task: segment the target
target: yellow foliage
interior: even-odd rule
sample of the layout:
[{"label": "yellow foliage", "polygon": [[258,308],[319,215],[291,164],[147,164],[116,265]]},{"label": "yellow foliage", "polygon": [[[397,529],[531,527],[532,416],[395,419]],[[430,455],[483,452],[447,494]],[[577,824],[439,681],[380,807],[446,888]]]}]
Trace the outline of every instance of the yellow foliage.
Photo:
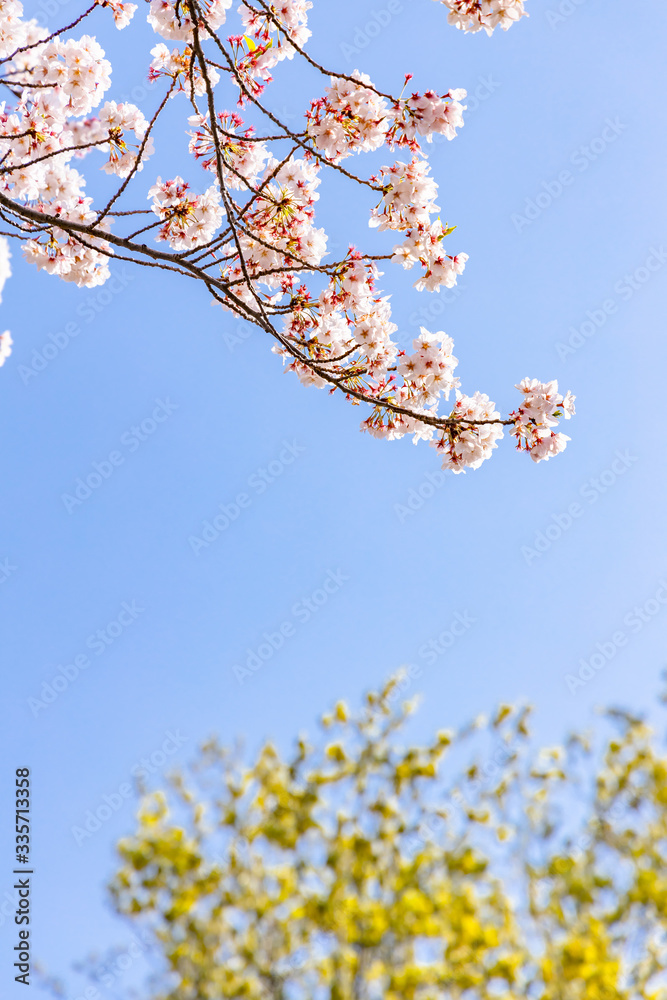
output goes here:
[{"label": "yellow foliage", "polygon": [[[667,955],[662,941],[667,930],[667,765],[647,725],[629,715],[611,712],[604,742],[573,736],[564,747],[536,749],[529,738],[528,710],[506,705],[457,734],[441,730],[426,746],[401,748],[396,737],[413,705],[398,703],[396,680],[369,694],[357,714],[340,701],[321,719],[322,737],[311,746],[303,739],[286,758],[271,743],[264,746],[253,763],[243,763],[211,740],[202,750],[196,767],[141,803],[136,834],[117,845],[122,864],[111,887],[117,909],[148,930],[164,960],[164,985],[155,1000],[500,1000],[667,1000]],[[477,755],[462,758],[471,739]],[[447,762],[455,749],[456,768]]]}]

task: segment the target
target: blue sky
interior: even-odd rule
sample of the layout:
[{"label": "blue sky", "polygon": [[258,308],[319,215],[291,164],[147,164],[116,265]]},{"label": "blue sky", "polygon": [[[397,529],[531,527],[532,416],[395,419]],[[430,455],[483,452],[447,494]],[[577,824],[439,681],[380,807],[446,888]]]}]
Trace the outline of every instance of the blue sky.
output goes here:
[{"label": "blue sky", "polygon": [[[5,689],[2,737],[6,795],[15,766],[33,768],[35,873],[35,954],[58,975],[91,950],[127,946],[131,933],[113,917],[104,896],[116,838],[133,830],[133,801],[117,791],[152,754],[159,772],[186,761],[209,733],[255,745],[267,735],[285,745],[338,696],[353,702],[402,663],[421,668],[411,687],[425,696],[410,735],[460,723],[504,699],[534,702],[538,735],[549,742],[590,721],[593,706],[613,702],[646,709],[654,699],[665,663],[667,552],[664,404],[667,213],[664,200],[666,10],[646,1],[626,9],[597,0],[527,5],[532,15],[506,34],[465,36],[446,26],[444,9],[428,0],[403,0],[378,32],[369,26],[386,1],[315,1],[310,52],[334,69],[363,69],[383,90],[399,91],[405,70],[415,73],[415,89],[465,87],[474,98],[459,138],[431,146],[443,218],[457,225],[454,248],[471,254],[457,294],[429,297],[410,288],[415,276],[390,266],[382,280],[405,344],[424,326],[453,335],[465,390],[485,390],[503,411],[516,404],[515,383],[525,376],[557,380],[578,395],[578,416],[565,428],[573,440],[560,458],[535,466],[506,440],[479,471],[437,481],[437,457],[426,445],[379,442],[359,433],[360,411],[285,376],[265,337],[210,305],[208,293],[172,277],[118,265],[107,289],[79,290],[29,268],[15,251],[1,319],[14,335],[15,351],[2,370],[2,517],[0,603]],[[134,88],[149,92],[144,80],[154,36],[141,26],[117,34],[103,11],[96,12],[98,38],[120,65],[109,97],[131,99]],[[351,239],[373,246],[365,197],[323,182],[317,216],[341,246]],[[296,116],[315,87],[311,74],[283,63],[269,105]],[[190,170],[175,100],[170,154],[162,146],[141,177],[146,190],[157,174]],[[4,903],[11,885],[9,812],[3,812],[0,929],[5,957],[15,941]],[[116,793],[123,803],[95,834],[78,843],[71,829]],[[83,657],[89,661],[50,704],[35,711],[44,686]],[[98,463],[109,476],[79,504],[63,501]],[[203,547],[192,545],[223,505],[230,523]],[[572,691],[566,680],[596,654],[599,670]],[[266,656],[261,667],[241,685],[233,670],[253,655]],[[122,989],[148,968],[141,956],[116,981]],[[74,19],[75,0],[47,23]]]}]

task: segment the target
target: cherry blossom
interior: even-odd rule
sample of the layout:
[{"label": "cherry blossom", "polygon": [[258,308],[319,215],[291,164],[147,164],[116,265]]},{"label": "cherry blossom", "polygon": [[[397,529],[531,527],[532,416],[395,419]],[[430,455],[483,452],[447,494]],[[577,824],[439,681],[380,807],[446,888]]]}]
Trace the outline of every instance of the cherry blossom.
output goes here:
[{"label": "cherry blossom", "polygon": [[158,239],[165,240],[176,250],[189,249],[208,243],[220,226],[223,214],[220,204],[220,193],[214,186],[210,187],[201,195],[191,193],[188,185],[181,177],[177,177],[163,183],[159,177],[157,183],[149,190],[148,198],[153,199],[152,210],[164,224],[159,230]]},{"label": "cherry blossom", "polygon": [[[31,239],[26,242],[24,252],[26,259],[50,274],[58,275],[64,280],[85,287],[93,287],[104,283],[109,277],[108,255],[112,250],[107,242],[98,238],[88,237],[83,243],[65,230],[54,226],[43,239]],[[61,211],[59,218],[65,221],[73,221],[80,225],[84,225],[93,221],[95,214],[90,208],[91,198],[81,198],[70,205],[63,203],[59,206]]]},{"label": "cherry blossom", "polygon": [[[182,41],[191,41],[193,37],[193,30],[195,22],[191,12],[191,6],[186,2],[177,4],[171,3],[166,0],[151,0],[149,13],[147,19],[153,30],[167,40]],[[225,23],[227,12],[232,4],[232,0],[199,0],[199,5],[206,22],[198,19],[197,23],[199,28],[204,34],[208,34],[208,28],[216,30]]]},{"label": "cherry blossom", "polygon": [[456,403],[450,415],[454,422],[450,424],[443,435],[431,443],[442,456],[442,469],[449,469],[455,473],[463,472],[467,468],[477,469],[486,460],[491,457],[491,453],[497,446],[498,440],[503,437],[503,429],[500,423],[500,415],[487,395],[477,391],[470,397],[457,391]]},{"label": "cherry blossom", "polygon": [[574,397],[569,391],[564,397],[559,393],[557,381],[542,383],[535,379],[526,378],[516,386],[523,394],[523,400],[518,409],[510,414],[513,424],[510,433],[517,438],[517,449],[526,451],[535,462],[546,460],[563,451],[569,438],[564,433],[556,433],[553,429],[558,423],[560,417],[570,418],[575,414]]},{"label": "cherry blossom", "polygon": [[[469,256],[449,243],[456,226],[441,218],[437,183],[424,148],[436,134],[453,141],[464,122],[466,92],[462,89],[411,91],[409,72],[397,97],[381,91],[361,69],[345,75],[323,67],[303,50],[310,37],[308,0],[246,0],[233,12],[231,0],[150,0],[146,21],[160,39],[146,56],[146,71],[154,86],[147,108],[116,99],[111,65],[97,39],[77,32],[93,8],[64,30],[51,32],[24,17],[20,0],[0,0],[0,52],[11,101],[0,106],[0,214],[7,233],[21,241],[26,261],[49,274],[87,288],[107,281],[115,257],[197,279],[221,308],[257,325],[275,340],[273,350],[305,386],[327,389],[366,409],[361,430],[381,439],[425,441],[440,452],[443,466],[456,472],[478,468],[493,452],[507,425],[519,448],[538,462],[562,451],[569,438],[555,429],[560,418],[574,415],[573,396],[560,396],[556,382],[522,381],[522,404],[505,419],[485,393],[463,394],[451,336],[422,328],[410,351],[398,349],[389,285],[396,268],[417,269],[416,292],[431,293],[456,285]],[[373,248],[349,247],[336,258],[317,215],[322,177],[335,174],[346,183],[358,185],[366,198]],[[264,103],[263,93],[280,63],[299,58],[324,79],[320,97],[304,96],[301,119],[290,125]],[[519,0],[464,3],[446,0],[450,21],[467,31],[504,29],[525,13]],[[168,180],[145,172],[156,149],[168,161],[174,129],[181,140]],[[137,5],[118,0],[98,0],[94,7],[108,7],[118,29],[136,22]],[[106,194],[98,205],[85,189],[89,177],[73,164],[105,173]],[[0,292],[10,269],[5,239],[0,242]],[[364,154],[389,153],[385,167],[364,168]],[[11,335],[0,337],[0,364],[11,354]],[[162,114],[172,106],[166,129]]]},{"label": "cherry blossom", "polygon": [[[254,139],[254,129],[251,125],[242,129],[243,121],[238,114],[226,111],[218,113],[216,127],[216,138],[224,163],[224,176],[226,184],[233,189],[256,187],[269,153],[266,144]],[[191,137],[189,150],[205,169],[215,172],[217,168],[216,153],[216,141],[213,136],[207,114],[189,116],[188,121],[195,130],[188,133]]]},{"label": "cherry blossom", "polygon": [[316,147],[324,153],[327,159],[337,162],[355,152],[375,150],[384,144],[389,126],[389,107],[385,99],[373,89],[369,77],[355,70],[351,76],[355,79],[332,78],[330,87],[326,88],[326,96],[312,102],[308,115],[308,134],[313,137]]},{"label": "cherry blossom", "polygon": [[372,210],[370,225],[379,229],[408,230],[423,224],[429,224],[431,214],[440,210],[434,201],[437,196],[437,185],[430,175],[430,165],[427,160],[415,158],[408,164],[400,161],[389,167],[383,167],[380,174],[383,189],[382,202],[382,209],[376,208]]},{"label": "cherry blossom", "polygon": [[312,34],[307,25],[307,11],[313,6],[309,0],[282,0],[268,4],[260,1],[259,8],[252,4],[241,3],[238,9],[243,25],[243,34],[236,39],[235,59],[238,85],[245,84],[254,94],[261,93],[265,83],[272,82],[271,70],[286,58],[291,60],[296,53],[295,45],[302,48]]},{"label": "cherry blossom", "polygon": [[[416,136],[424,136],[429,144],[435,134],[442,134],[450,141],[456,137],[458,128],[464,126],[463,113],[465,106],[460,102],[465,99],[467,92],[463,89],[453,89],[441,97],[435,91],[429,91],[424,94],[414,93],[408,98],[402,98],[395,102],[392,111],[393,121],[388,131],[388,137],[392,144],[407,146],[413,151],[420,149]],[[406,84],[412,78],[409,74],[406,78]]]},{"label": "cherry blossom", "polygon": [[[193,85],[196,97],[206,94],[206,84],[200,68],[193,60],[193,50],[188,46],[182,51],[177,48],[170,49],[163,43],[159,43],[150,51],[154,58],[150,65],[149,80],[153,82],[163,76],[172,79],[177,86],[172,91],[170,96],[174,97],[178,92],[187,93]],[[208,67],[208,77],[211,85],[215,86],[220,80],[219,72],[213,67]]]},{"label": "cherry blossom", "polygon": [[0,0],[0,58],[6,58],[10,56],[20,47],[26,43],[30,23],[35,25],[35,22],[26,22],[22,21],[23,5],[17,0]]},{"label": "cherry blossom", "polygon": [[449,9],[448,22],[458,28],[468,32],[475,32],[484,29],[488,35],[492,34],[495,28],[499,26],[505,31],[527,13],[524,9],[524,0],[437,0]]},{"label": "cherry blossom", "polygon": [[414,158],[409,165],[400,161],[389,168],[382,168],[383,195],[381,205],[371,211],[370,226],[382,229],[404,230],[407,234],[404,241],[394,247],[393,260],[402,264],[404,268],[410,269],[417,263],[421,263],[425,273],[414,284],[418,290],[438,291],[442,286],[451,287],[456,284],[457,277],[463,272],[468,254],[451,255],[444,252],[443,240],[453,232],[454,227],[445,228],[440,219],[431,222],[431,214],[439,210],[434,200],[437,195],[437,185],[429,176],[430,166],[426,160]]},{"label": "cherry blossom", "polygon": [[[106,140],[98,147],[104,152],[109,152],[109,160],[102,166],[105,171],[121,177],[126,177],[135,170],[142,171],[145,161],[154,150],[153,141],[150,137],[143,147],[142,158],[138,159],[139,142],[128,148],[125,135],[132,130],[137,141],[143,139],[148,127],[148,123],[143,114],[135,105],[124,103],[106,102],[99,114],[99,138]],[[94,123],[90,122],[90,129],[92,134]],[[91,141],[90,134],[87,141]]]},{"label": "cherry blossom", "polygon": [[122,2],[122,0],[96,0],[100,6],[107,7],[111,10],[114,18],[115,26],[120,30],[128,26],[134,14],[138,8],[136,4]]}]

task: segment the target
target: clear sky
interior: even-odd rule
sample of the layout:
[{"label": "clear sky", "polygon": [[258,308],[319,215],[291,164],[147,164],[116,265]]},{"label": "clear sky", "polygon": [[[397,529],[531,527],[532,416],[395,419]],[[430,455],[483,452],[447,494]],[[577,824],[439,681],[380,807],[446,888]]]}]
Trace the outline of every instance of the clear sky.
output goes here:
[{"label": "clear sky", "polygon": [[[573,438],[562,457],[536,466],[505,441],[481,470],[431,483],[438,456],[425,445],[380,442],[359,433],[360,410],[284,376],[266,338],[210,305],[208,293],[179,279],[119,265],[107,289],[78,290],[31,268],[14,251],[14,276],[5,287],[1,323],[14,333],[15,351],[2,370],[0,597],[4,699],[2,734],[5,796],[9,802],[15,766],[32,767],[34,794],[34,947],[49,972],[62,974],[89,951],[128,947],[130,932],[109,910],[103,886],[114,870],[113,843],[133,828],[133,802],[127,799],[95,834],[78,842],[73,832],[153,754],[161,770],[192,757],[198,742],[215,732],[225,741],[243,735],[251,748],[267,735],[285,745],[338,696],[353,702],[402,663],[422,668],[411,689],[424,695],[411,735],[462,722],[505,698],[534,702],[540,738],[557,741],[570,727],[589,724],[593,706],[610,702],[649,707],[666,661],[667,591],[665,429],[667,262],[665,51],[667,10],[647,0],[628,6],[587,0],[527,4],[531,16],[505,34],[465,36],[446,25],[445,9],[429,0],[404,0],[388,19],[386,0],[314,0],[310,51],[322,62],[342,70],[362,69],[384,90],[400,91],[404,71],[413,71],[415,89],[467,87],[470,109],[458,139],[431,146],[443,219],[458,226],[452,246],[471,255],[456,296],[414,292],[414,276],[389,266],[380,285],[392,298],[403,344],[418,333],[419,323],[454,336],[464,390],[485,390],[504,412],[516,405],[515,383],[525,376],[553,379],[577,395],[578,416],[564,428]],[[141,25],[116,34],[107,11],[95,13],[97,37],[119,65],[109,97],[131,99],[133,87],[144,91],[149,49],[158,40]],[[336,242],[376,240],[366,228],[368,200],[323,183],[317,216]],[[280,66],[269,106],[297,116],[316,92],[313,76],[291,63]],[[158,175],[190,170],[174,101],[172,131],[141,177],[146,190]],[[286,622],[292,634],[243,685],[233,672]],[[114,451],[123,461],[81,504],[62,500]],[[190,541],[240,493],[247,506],[204,548]],[[84,654],[90,663],[45,708],[30,708],[56,676]],[[10,816],[3,806],[0,839],[0,914],[11,886]],[[6,993],[14,928],[5,915],[1,925],[3,997],[23,996],[18,986]],[[597,653],[600,670],[573,691],[566,681]],[[52,17],[41,15],[52,28],[73,19],[80,6],[71,0]],[[122,990],[148,968],[142,956],[116,982]]]}]

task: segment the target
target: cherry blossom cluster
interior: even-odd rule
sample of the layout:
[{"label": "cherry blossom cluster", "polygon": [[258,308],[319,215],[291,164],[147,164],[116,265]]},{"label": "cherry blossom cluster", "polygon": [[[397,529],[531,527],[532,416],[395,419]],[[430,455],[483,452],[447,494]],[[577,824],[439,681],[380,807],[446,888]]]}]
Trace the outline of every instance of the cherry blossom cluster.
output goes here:
[{"label": "cherry blossom cluster", "polygon": [[[269,3],[259,0],[259,4],[241,3],[239,11],[243,25],[243,35],[230,39],[234,44],[234,54],[237,85],[256,95],[260,94],[266,84],[272,81],[271,70],[285,59],[292,59],[297,51],[295,45],[302,49],[312,34],[307,25],[307,11],[312,8],[312,3],[307,0],[279,0]],[[245,103],[242,95],[241,103]]]},{"label": "cherry blossom cluster", "polygon": [[[233,307],[236,298],[251,308],[256,305],[259,285],[276,293],[269,296],[266,305],[273,309],[285,294],[296,286],[295,266],[319,265],[326,251],[327,234],[314,226],[314,202],[320,198],[316,190],[320,183],[318,163],[290,157],[285,163],[271,157],[265,167],[255,195],[244,211],[243,222],[236,235],[236,240],[224,246],[225,263],[221,265],[221,272],[232,293],[233,300],[220,303],[244,316],[246,310]],[[248,277],[257,279],[248,283]]]},{"label": "cherry blossom cluster", "polygon": [[110,87],[111,65],[104,55],[104,51],[93,37],[85,35],[79,39],[60,40],[54,39],[45,45],[21,54],[15,65],[21,66],[16,78],[18,84],[23,85],[46,88],[44,93],[33,93],[32,98],[36,108],[55,121],[64,117],[75,117],[89,113],[99,102],[102,94]]},{"label": "cherry blossom cluster", "polygon": [[39,28],[35,20],[27,21],[22,20],[23,6],[20,0],[0,0],[0,58],[6,59],[12,56],[18,49],[31,44],[38,39],[46,37],[47,32]]},{"label": "cherry blossom cluster", "polygon": [[570,419],[574,414],[574,396],[569,392],[564,396],[559,393],[557,380],[546,383],[526,378],[516,386],[523,394],[523,400],[518,409],[510,414],[513,424],[510,433],[517,438],[517,449],[526,451],[535,462],[548,459],[563,451],[569,438],[564,433],[556,433],[553,429],[561,418]]},{"label": "cherry blossom cluster", "polygon": [[427,160],[415,158],[408,164],[400,161],[389,167],[383,167],[380,175],[382,182],[382,209],[376,208],[371,211],[371,220],[369,224],[382,230],[409,230],[418,226],[430,224],[430,215],[440,210],[435,201],[437,194],[437,184],[430,176],[430,165]]},{"label": "cherry blossom cluster", "polygon": [[434,334],[421,327],[421,336],[413,341],[414,354],[404,355],[396,369],[413,392],[412,400],[420,405],[428,405],[436,402],[442,393],[447,400],[452,390],[458,388],[460,380],[454,377],[453,372],[459,361],[453,355],[453,339],[443,333]]},{"label": "cherry blossom cluster", "polygon": [[484,29],[489,36],[497,26],[506,30],[527,13],[524,9],[524,0],[438,0],[449,10],[448,22],[458,28],[468,32],[475,32]]},{"label": "cherry blossom cluster", "polygon": [[490,457],[499,439],[503,437],[503,428],[500,414],[487,395],[477,391],[470,397],[457,391],[456,402],[450,416],[453,420],[444,433],[431,443],[442,457],[442,468],[457,473],[463,472],[467,468],[476,469]]},{"label": "cherry blossom cluster", "polygon": [[[313,101],[307,114],[308,132],[318,149],[332,162],[337,162],[354,153],[371,151],[379,148],[386,143],[390,146],[406,146],[415,152],[419,150],[417,135],[424,136],[430,143],[434,134],[443,134],[449,139],[455,138],[457,128],[462,127],[464,106],[459,102],[467,96],[464,89],[451,90],[441,97],[433,91],[412,94],[409,98],[390,99],[375,89],[369,77],[356,69],[350,77],[331,77],[331,86],[325,88],[325,96]],[[412,77],[407,74],[406,84]]]},{"label": "cherry blossom cluster", "polygon": [[323,97],[313,101],[307,114],[308,132],[317,148],[332,162],[337,162],[356,152],[376,150],[385,143],[389,124],[389,106],[384,97],[375,91],[368,76],[355,70],[350,78],[333,78]]},{"label": "cherry blossom cluster", "polygon": [[[226,185],[232,189],[257,188],[269,153],[265,143],[254,138],[254,130],[252,126],[243,127],[243,121],[239,115],[231,112],[220,112],[218,116],[217,143],[223,162],[223,173]],[[191,138],[189,145],[189,151],[206,171],[216,172],[217,168],[216,142],[210,126],[208,114],[189,116],[188,121],[195,130],[188,133]]]},{"label": "cherry blossom cluster", "polygon": [[[557,382],[546,384],[526,379],[518,386],[524,394],[525,404],[505,421],[488,395],[476,391],[471,397],[459,391],[460,381],[453,373],[459,361],[453,356],[453,340],[442,332],[433,334],[422,327],[420,337],[413,341],[414,354],[400,353],[396,370],[402,379],[402,385],[396,385],[394,375],[382,384],[383,392],[392,394],[400,408],[398,412],[387,412],[376,406],[372,415],[362,423],[362,428],[377,437],[394,440],[412,433],[414,441],[427,440],[441,455],[443,469],[458,473],[477,468],[490,456],[504,434],[504,425],[511,425],[511,435],[521,434],[518,446],[529,453],[535,462],[545,459],[563,449],[568,438],[552,431],[561,416],[568,418],[574,414],[574,398],[569,392],[565,398],[558,394]],[[437,411],[440,397],[448,400],[453,389],[456,395],[455,405],[445,419],[444,428],[438,426]]]},{"label": "cherry blossom cluster", "polygon": [[[135,172],[143,170],[145,162],[154,150],[153,139],[149,136],[146,143],[141,143],[148,128],[148,123],[142,112],[133,104],[108,101],[101,109],[98,117],[89,119],[81,123],[72,123],[70,130],[73,144],[81,144],[81,138],[85,137],[86,144],[91,144],[88,149],[79,150],[79,155],[89,152],[93,144],[101,151],[108,154],[108,161],[101,166],[105,172],[121,177],[126,177]],[[136,141],[128,146],[129,132],[133,133]],[[141,159],[138,155],[140,148],[142,153]]]},{"label": "cherry blossom cluster", "polygon": [[[553,430],[561,416],[568,419],[575,414],[574,397],[569,391],[564,397],[559,394],[556,382],[542,383],[537,380],[525,379],[517,386],[524,394],[524,404],[505,421],[488,395],[476,391],[471,397],[459,391],[460,380],[452,375],[457,359],[452,356],[453,342],[443,333],[431,334],[423,328],[421,337],[414,341],[415,354],[404,358],[397,369],[404,383],[396,393],[404,408],[422,415],[435,416],[440,393],[447,400],[452,389],[456,389],[456,402],[448,417],[444,431],[406,413],[392,414],[388,419],[377,407],[374,413],[361,427],[376,436],[394,440],[412,432],[415,440],[426,440],[440,453],[443,469],[458,473],[477,468],[490,456],[504,434],[504,425],[511,425],[510,434],[518,438],[517,448],[526,451],[535,462],[546,460],[564,449],[569,438]],[[426,411],[423,404],[432,404]]]},{"label": "cherry blossom cluster", "polygon": [[[391,339],[397,328],[392,321],[388,298],[377,294],[375,283],[380,274],[375,264],[363,260],[360,254],[350,251],[346,260],[331,278],[316,300],[309,298],[307,286],[299,286],[293,295],[293,306],[285,322],[284,333],[290,341],[301,346],[305,356],[314,361],[315,365],[308,365],[292,357],[289,350],[273,349],[282,355],[304,384],[324,387],[327,383],[326,375],[341,377],[347,387],[354,383],[360,392],[373,392],[385,385],[388,369],[396,360],[398,349]],[[366,374],[372,381],[367,388],[360,376]],[[338,364],[339,360],[346,360],[345,371]]]},{"label": "cherry blossom cluster", "polygon": [[[388,138],[390,143],[408,147],[412,150],[419,150],[418,135],[425,137],[427,142],[432,142],[433,135],[440,134],[451,140],[457,136],[456,129],[464,126],[463,113],[465,106],[460,102],[465,99],[467,92],[463,89],[453,89],[441,97],[433,91],[428,91],[422,95],[417,92],[394,103],[393,110],[393,122],[388,131]],[[406,83],[412,78],[410,74],[406,78]]]},{"label": "cherry blossom cluster", "polygon": [[223,210],[220,203],[220,191],[213,185],[200,195],[196,195],[189,190],[189,184],[179,177],[163,182],[159,177],[148,193],[148,198],[152,200],[152,210],[163,223],[158,232],[157,238],[168,242],[174,250],[187,250],[207,244],[219,228],[223,217]]},{"label": "cherry blossom cluster", "polygon": [[[155,32],[167,40],[193,42],[195,20],[190,4],[184,2],[177,4],[168,2],[168,0],[151,0],[149,13],[147,18],[148,22]],[[211,30],[215,31],[225,23],[228,9],[232,6],[232,0],[198,0],[203,17],[196,20],[198,30],[205,35]]]},{"label": "cherry blossom cluster", "polygon": [[121,0],[96,0],[99,5],[110,9],[113,15],[116,27],[120,30],[128,26],[133,16],[137,9],[137,5],[130,3],[126,3]]},{"label": "cherry blossom cluster", "polygon": [[[44,271],[88,288],[108,280],[112,256],[198,278],[221,307],[258,325],[277,341],[274,350],[303,384],[327,389],[371,410],[361,429],[379,438],[424,440],[440,452],[443,467],[458,472],[477,467],[492,454],[507,425],[519,448],[538,462],[562,451],[568,438],[555,430],[559,419],[574,414],[573,396],[560,397],[556,383],[521,382],[522,404],[505,419],[484,393],[462,394],[452,338],[423,328],[411,352],[398,348],[389,295],[379,289],[380,262],[421,270],[413,286],[421,293],[452,287],[466,266],[467,254],[444,247],[455,228],[439,218],[438,188],[422,145],[438,134],[452,140],[463,124],[465,90],[407,92],[411,74],[406,74],[400,96],[382,93],[365,73],[333,74],[302,51],[310,36],[307,0],[241,0],[237,27],[227,28],[233,0],[149,0],[147,22],[161,39],[151,50],[146,69],[158,95],[157,108],[148,114],[133,104],[105,98],[111,84],[111,65],[92,36],[66,37],[94,8],[65,30],[50,33],[22,17],[20,0],[0,0],[0,56],[12,106],[0,105],[0,215],[9,235],[22,241],[25,258]],[[368,195],[369,226],[379,244],[373,253],[350,246],[340,259],[332,259],[327,234],[315,217],[323,171],[339,172]],[[281,61],[303,58],[328,81],[321,96],[305,102],[302,126],[289,127],[259,99]],[[503,28],[524,13],[519,1],[451,3],[449,20],[466,30]],[[186,107],[182,136],[191,158],[190,169],[167,169],[168,180],[143,173],[153,152],[168,155],[173,135],[173,114],[166,125],[160,115],[174,97]],[[71,164],[91,156],[115,190],[95,208],[82,173]],[[382,150],[409,152],[365,176],[340,165],[350,157]],[[97,0],[95,7],[109,8],[117,29],[128,27],[138,6],[119,0]],[[9,271],[8,248],[0,244],[0,290]],[[0,339],[0,365],[12,350],[7,332]]]},{"label": "cherry blossom cluster", "polygon": [[[84,241],[78,239],[65,229],[53,225],[42,237],[27,239],[24,248],[24,256],[39,269],[81,286],[92,287],[103,284],[110,276],[108,261],[111,249],[107,241],[98,237],[86,236]],[[96,221],[96,214],[91,208],[92,199],[80,197],[76,199],[63,199],[59,205],[60,211],[59,220],[75,222],[79,225],[88,225]],[[108,220],[99,225],[108,228]]]},{"label": "cherry blossom cluster", "polygon": [[[91,118],[81,122],[71,120],[89,113],[99,104],[110,83],[111,67],[96,39],[86,35],[79,39],[48,38],[48,32],[33,21],[21,21],[22,5],[15,1],[3,22],[2,50],[13,58],[6,63],[7,76],[19,97],[13,110],[0,106],[0,191],[14,201],[29,203],[31,211],[82,225],[98,222],[100,233],[108,228],[108,223],[101,222],[91,208],[92,200],[84,195],[85,179],[68,164],[76,153],[84,154],[96,145],[112,153],[105,168],[123,175],[128,164],[136,159],[123,143],[123,114],[118,105],[108,102],[104,110],[106,120]],[[93,286],[101,283],[109,276],[108,259],[110,247],[98,234],[82,240],[66,229],[28,225],[23,252],[38,267],[80,285]],[[143,114],[128,107],[128,126],[138,135],[145,131]]]},{"label": "cherry blossom cluster", "polygon": [[431,215],[440,209],[435,203],[437,185],[430,175],[430,166],[426,160],[414,158],[408,165],[400,161],[389,167],[383,167],[380,175],[383,187],[382,204],[371,211],[370,226],[385,230],[407,231],[405,240],[394,247],[393,260],[410,270],[416,262],[422,265],[424,273],[414,284],[418,290],[438,291],[442,286],[452,287],[464,269],[468,254],[449,255],[444,252],[443,240],[453,232],[454,227],[444,227],[440,219],[431,220]]},{"label": "cherry blossom cluster", "polygon": [[[199,66],[193,60],[193,50],[187,45],[182,51],[177,48],[170,49],[163,43],[159,43],[151,50],[152,60],[149,71],[149,81],[154,82],[161,77],[169,78],[175,84],[169,96],[174,97],[180,92],[189,93],[192,86],[196,96],[203,96],[206,92],[206,83]],[[208,79],[213,87],[221,80],[219,74],[214,67],[208,67]]]}]

